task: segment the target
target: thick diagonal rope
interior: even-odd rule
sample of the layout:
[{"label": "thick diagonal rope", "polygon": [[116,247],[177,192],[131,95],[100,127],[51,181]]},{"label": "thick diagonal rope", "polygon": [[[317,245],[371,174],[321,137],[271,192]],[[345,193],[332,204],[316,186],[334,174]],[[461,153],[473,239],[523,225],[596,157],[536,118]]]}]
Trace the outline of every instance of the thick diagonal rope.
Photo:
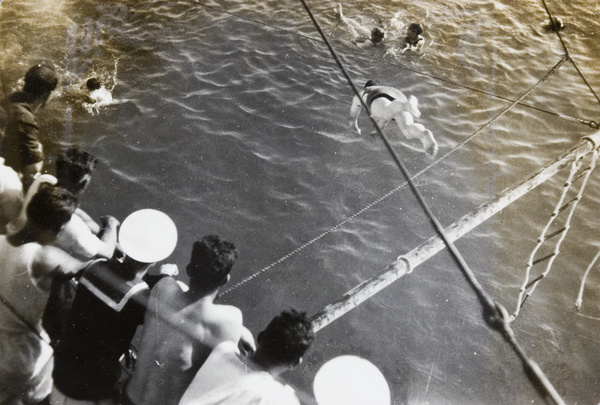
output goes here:
[{"label": "thick diagonal rope", "polygon": [[[270,264],[238,282],[220,293],[219,297],[225,296],[264,273],[271,270],[288,259],[297,254],[321,239],[362,214],[396,193],[409,184],[407,180],[395,188],[389,191],[374,201],[330,228]],[[567,61],[566,56],[558,61],[550,70],[529,89],[493,118],[474,132],[468,137],[456,145],[444,154],[437,160],[431,163],[413,175],[411,179],[416,179],[434,167],[440,162],[444,160],[475,138],[476,136],[515,106],[519,104],[536,88],[545,81],[559,69]]]},{"label": "thick diagonal rope", "polygon": [[483,316],[488,326],[500,333],[511,346],[522,362],[525,371],[532,384],[544,398],[552,399],[556,404],[564,404],[564,402],[537,364],[529,359],[519,345],[510,326],[507,311],[499,304],[494,301],[479,282],[472,271],[427,204],[404,165],[381,129],[371,115],[356,86],[349,76],[333,48],[327,39],[305,0],[300,0],[327,47],[361,103],[368,113],[376,129],[401,172],[406,178],[416,198],[442,240],[451,253],[453,258],[475,293],[483,308]]},{"label": "thick diagonal rope", "polygon": [[[569,57],[573,65],[582,79],[585,83],[598,102],[600,103],[600,98],[591,85],[573,58],[568,47],[567,46],[565,41],[560,33],[560,29],[554,29],[566,53]],[[556,20],[554,18],[545,0],[542,0],[542,3],[549,18],[551,23],[555,23]]]},{"label": "thick diagonal rope", "polygon": [[600,249],[588,266],[581,281],[580,287],[577,299],[576,300],[575,306],[577,311],[581,309],[583,302],[583,295],[586,282],[588,275],[600,256]]},{"label": "thick diagonal rope", "polygon": [[[576,178],[574,178],[578,171],[581,165],[581,159],[573,162],[571,168],[568,178],[564,185],[563,190],[554,210],[551,215],[538,240],[536,246],[533,250],[528,261],[526,272],[526,276],[520,290],[516,309],[512,317],[513,321],[518,316],[523,305],[526,301],[533,293],[540,282],[547,277],[551,270],[554,261],[560,252],[560,248],[568,232],[573,215],[578,204],[582,197],[589,178],[596,164],[599,154],[598,149],[594,149],[589,166]],[[544,242],[558,235],[560,235],[551,254],[534,261],[535,255]],[[550,235],[547,235],[548,230],[557,218],[559,214],[567,208],[569,209],[562,228]],[[565,197],[572,185],[580,178],[583,178],[575,198],[565,204]],[[534,280],[530,281],[531,272],[532,266],[547,260],[545,270],[538,276]]]}]

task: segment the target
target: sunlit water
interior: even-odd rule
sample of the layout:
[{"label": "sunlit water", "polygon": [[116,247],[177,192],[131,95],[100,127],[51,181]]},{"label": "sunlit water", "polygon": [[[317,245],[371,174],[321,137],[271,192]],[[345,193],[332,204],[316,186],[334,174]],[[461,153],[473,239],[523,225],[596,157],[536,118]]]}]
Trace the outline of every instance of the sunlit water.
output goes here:
[{"label": "sunlit water", "polygon": [[[352,92],[299,1],[148,1],[144,2],[5,0],[0,4],[0,59],[4,92],[15,90],[28,66],[42,60],[52,61],[61,73],[61,89],[39,116],[48,153],[48,171],[61,146],[75,142],[102,160],[81,205],[96,217],[109,213],[122,220],[135,209],[151,207],[166,211],[178,225],[180,242],[170,260],[184,269],[194,240],[212,232],[236,243],[241,255],[232,273],[232,285],[275,262],[405,182],[380,139],[367,135],[372,129],[363,112],[361,137],[349,131],[347,121]],[[558,63],[565,52],[556,34],[543,29],[548,19],[541,1],[372,1],[344,3],[344,14],[369,27],[381,24],[388,34],[386,48],[359,48],[335,17],[335,2],[308,2],[357,86],[372,78],[418,96],[422,117],[418,120],[433,132],[440,145],[439,157],[453,153],[417,178],[417,185],[440,222],[447,226],[595,131],[576,120],[599,120],[599,103],[569,61],[512,109],[455,152],[451,151],[534,85]],[[368,359],[381,369],[391,387],[394,404],[518,404],[542,402],[509,346],[482,321],[480,304],[449,255],[443,252],[342,319],[323,329],[301,367],[285,375],[306,404],[313,404],[311,383],[322,363],[340,354],[355,354]],[[435,234],[407,186],[221,299],[242,308],[247,326],[257,334],[276,313],[293,306],[313,314],[357,284],[382,270],[397,257]],[[600,180],[593,176],[550,277],[542,282],[513,325],[518,340],[570,405],[600,403],[599,299],[600,273],[591,273],[582,312],[573,311],[580,278],[600,246],[597,202],[600,198]],[[456,243],[490,295],[512,311],[528,257],[559,195],[562,177],[540,187]],[[593,87],[600,82],[600,74],[595,68],[599,50],[599,1],[564,1],[548,5],[565,23],[564,38],[576,62]],[[73,95],[91,75],[109,83],[118,65],[112,103],[91,112]],[[391,124],[386,132],[411,173],[417,173],[433,161],[402,146]],[[415,20],[424,24],[425,48],[420,52],[400,52],[407,25]]]}]

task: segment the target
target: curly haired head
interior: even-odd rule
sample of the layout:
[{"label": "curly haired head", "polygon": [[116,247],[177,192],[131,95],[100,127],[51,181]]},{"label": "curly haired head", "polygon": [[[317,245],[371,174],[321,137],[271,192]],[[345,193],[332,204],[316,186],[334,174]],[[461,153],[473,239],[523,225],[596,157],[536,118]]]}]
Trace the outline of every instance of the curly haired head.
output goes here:
[{"label": "curly haired head", "polygon": [[77,204],[75,196],[70,192],[59,187],[44,185],[32,198],[27,207],[27,214],[28,220],[47,230],[57,233],[61,230],[62,226],[68,222],[76,208]]},{"label": "curly haired head", "polygon": [[222,240],[219,236],[213,235],[209,235],[194,243],[190,261],[186,268],[191,281],[198,283],[211,288],[217,288],[225,282],[230,271],[238,256],[238,253],[233,243]]},{"label": "curly haired head", "polygon": [[54,90],[55,90],[58,84],[58,77],[55,70],[51,67],[43,64],[38,64],[31,67],[27,72],[24,79],[24,84],[23,91],[28,94],[36,98],[46,97]]},{"label": "curly haired head", "polygon": [[269,360],[274,364],[284,365],[297,364],[314,341],[314,334],[311,323],[304,312],[293,310],[283,312],[272,320],[264,331],[260,332],[257,341],[260,349]]}]

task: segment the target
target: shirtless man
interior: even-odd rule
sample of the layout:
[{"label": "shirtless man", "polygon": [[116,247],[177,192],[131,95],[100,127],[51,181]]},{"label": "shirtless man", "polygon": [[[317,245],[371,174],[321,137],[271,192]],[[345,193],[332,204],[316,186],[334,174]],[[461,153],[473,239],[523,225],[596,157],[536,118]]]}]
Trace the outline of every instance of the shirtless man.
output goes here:
[{"label": "shirtless man", "polygon": [[280,374],[299,365],[305,352],[312,344],[314,337],[311,324],[304,313],[291,310],[282,313],[271,321],[265,330],[258,335],[258,345],[255,352],[247,356],[241,354],[233,343],[225,342],[216,347],[196,375],[178,405],[256,404],[291,405],[300,405],[292,388],[276,380]]},{"label": "shirtless man", "polygon": [[[428,157],[432,159],[436,156],[438,149],[438,145],[431,132],[421,124],[414,122],[414,117],[420,117],[420,112],[418,109],[418,101],[415,96],[411,95],[407,97],[400,91],[392,87],[379,85],[376,81],[370,80],[365,84],[365,88],[361,95],[364,102],[369,108],[372,116],[382,131],[392,120],[396,123],[402,134],[409,140],[415,139],[420,141],[420,145],[414,145],[410,143],[403,143],[404,146],[417,151],[425,152]],[[358,118],[361,112],[362,104],[357,96],[355,96],[352,103],[349,116],[349,126],[360,135],[361,131],[358,125]]]},{"label": "shirtless man", "polygon": [[41,319],[48,297],[51,280],[55,277],[73,277],[86,265],[60,249],[49,245],[56,239],[56,235],[74,212],[76,205],[75,197],[67,191],[51,186],[45,186],[33,197],[27,209],[27,222],[21,230],[13,234],[0,236],[0,295],[2,299],[0,306],[0,385],[0,404],[47,404],[52,385],[52,349],[49,344],[47,335],[41,324]]},{"label": "shirtless man", "polygon": [[229,280],[229,273],[237,257],[237,252],[233,244],[211,234],[194,243],[190,261],[186,268],[189,279],[189,290],[185,291],[178,282],[172,279],[163,279],[152,290],[144,322],[143,331],[134,373],[126,387],[124,402],[136,405],[177,405],[183,394],[196,373],[214,348],[219,344],[226,341],[237,343],[245,332],[242,322],[242,313],[237,307],[213,304],[221,286]]}]

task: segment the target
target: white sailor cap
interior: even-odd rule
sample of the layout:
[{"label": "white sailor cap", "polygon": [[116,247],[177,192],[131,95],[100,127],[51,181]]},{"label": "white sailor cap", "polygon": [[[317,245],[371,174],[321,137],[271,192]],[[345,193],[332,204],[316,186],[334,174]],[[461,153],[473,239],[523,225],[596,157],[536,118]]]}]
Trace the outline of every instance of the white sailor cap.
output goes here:
[{"label": "white sailor cap", "polygon": [[165,259],[172,253],[176,246],[177,242],[177,230],[175,225],[171,218],[163,212],[153,209],[144,209],[133,212],[120,225],[118,240],[121,248],[126,255],[139,262],[144,263],[154,263]]}]

